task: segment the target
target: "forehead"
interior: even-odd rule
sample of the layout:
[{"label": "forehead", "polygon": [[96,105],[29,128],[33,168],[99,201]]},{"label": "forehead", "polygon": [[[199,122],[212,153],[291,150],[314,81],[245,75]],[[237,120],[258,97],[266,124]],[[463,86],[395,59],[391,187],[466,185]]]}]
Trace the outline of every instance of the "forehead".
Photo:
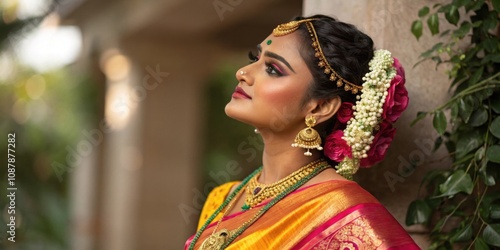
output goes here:
[{"label": "forehead", "polygon": [[[263,40],[260,44],[262,51],[268,50],[273,52],[279,54],[284,57],[288,60],[289,57],[296,57],[300,58],[300,52],[301,46],[300,42],[301,40],[299,32],[295,32],[290,34],[282,36],[275,36],[271,34]],[[292,60],[292,58],[289,59]]]}]

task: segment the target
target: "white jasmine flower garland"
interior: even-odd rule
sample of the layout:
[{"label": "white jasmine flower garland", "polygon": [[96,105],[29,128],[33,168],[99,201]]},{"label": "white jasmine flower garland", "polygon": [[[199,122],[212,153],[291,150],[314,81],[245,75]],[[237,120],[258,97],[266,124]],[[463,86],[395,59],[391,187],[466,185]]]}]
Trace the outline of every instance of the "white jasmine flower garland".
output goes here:
[{"label": "white jasmine flower garland", "polygon": [[345,176],[352,176],[359,168],[360,160],[367,157],[367,153],[371,146],[374,138],[374,131],[379,130],[379,125],[382,120],[383,107],[387,96],[387,91],[390,86],[392,80],[396,74],[396,70],[393,67],[394,60],[390,52],[386,50],[375,50],[373,59],[369,63],[369,72],[363,78],[363,82],[361,94],[357,96],[356,105],[352,107],[354,111],[353,116],[347,123],[342,139],[345,140],[350,147],[352,152],[352,158],[346,157],[337,165],[337,172]]}]

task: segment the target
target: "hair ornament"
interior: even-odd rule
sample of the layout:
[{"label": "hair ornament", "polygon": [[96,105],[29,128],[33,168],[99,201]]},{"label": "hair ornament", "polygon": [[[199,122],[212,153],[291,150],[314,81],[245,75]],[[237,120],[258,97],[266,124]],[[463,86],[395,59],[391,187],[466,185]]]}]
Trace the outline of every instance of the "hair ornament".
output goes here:
[{"label": "hair ornament", "polygon": [[303,19],[301,20],[291,21],[287,23],[278,25],[277,27],[273,29],[273,33],[272,34],[277,37],[287,35],[294,32],[295,31],[299,28],[300,24],[312,21],[313,20],[318,20],[316,19]]},{"label": "hair ornament", "polygon": [[[398,91],[406,103],[402,108],[401,112],[406,109],[408,101],[407,92],[404,86],[405,78],[401,66],[397,60],[393,58],[390,52],[386,50],[376,50],[373,57],[369,63],[369,71],[363,78],[363,88],[359,97],[354,106],[352,106],[353,116],[348,120],[345,128],[342,132],[340,138],[346,142],[343,149],[339,149],[339,143],[333,144],[328,140],[335,140],[339,133],[332,133],[332,136],[328,136],[325,145],[325,154],[327,156],[333,152],[345,152],[342,157],[336,157],[339,163],[336,167],[338,173],[349,179],[355,174],[360,167],[369,167],[381,161],[385,155],[387,148],[394,136],[395,130],[391,124],[398,118],[392,120],[385,116],[390,107],[384,103],[388,102],[390,91],[392,99],[396,88],[401,88],[402,91]],[[402,76],[396,78],[396,75]]]},{"label": "hair ornament", "polygon": [[311,21],[318,19],[302,19],[304,20],[293,21],[283,24],[278,25],[273,31],[273,36],[283,36],[294,32],[299,28],[300,24],[305,23],[312,40],[312,46],[315,51],[315,56],[319,61],[318,65],[320,68],[324,68],[324,73],[329,76],[329,80],[336,83],[337,88],[344,87],[344,91],[349,91],[353,94],[357,94],[363,88],[345,79],[341,76],[333,69],[324,55],[320,45],[318,37],[315,30],[314,26]]}]

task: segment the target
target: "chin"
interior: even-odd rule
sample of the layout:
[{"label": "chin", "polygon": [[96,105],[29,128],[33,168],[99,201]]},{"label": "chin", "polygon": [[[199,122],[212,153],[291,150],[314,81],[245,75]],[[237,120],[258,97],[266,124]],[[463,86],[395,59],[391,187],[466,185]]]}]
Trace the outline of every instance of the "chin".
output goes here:
[{"label": "chin", "polygon": [[230,102],[225,106],[225,108],[224,110],[227,116],[233,119],[249,125],[252,125],[252,123],[248,118],[248,117],[244,115],[244,112],[243,112],[239,109],[235,105]]}]

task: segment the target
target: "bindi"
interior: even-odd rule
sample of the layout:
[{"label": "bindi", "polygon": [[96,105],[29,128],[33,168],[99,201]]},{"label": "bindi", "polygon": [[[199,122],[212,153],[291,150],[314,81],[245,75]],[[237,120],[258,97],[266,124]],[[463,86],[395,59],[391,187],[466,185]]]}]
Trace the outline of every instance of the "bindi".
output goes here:
[{"label": "bindi", "polygon": [[267,40],[266,44],[269,45],[272,43],[272,40],[268,39],[270,40]]}]

